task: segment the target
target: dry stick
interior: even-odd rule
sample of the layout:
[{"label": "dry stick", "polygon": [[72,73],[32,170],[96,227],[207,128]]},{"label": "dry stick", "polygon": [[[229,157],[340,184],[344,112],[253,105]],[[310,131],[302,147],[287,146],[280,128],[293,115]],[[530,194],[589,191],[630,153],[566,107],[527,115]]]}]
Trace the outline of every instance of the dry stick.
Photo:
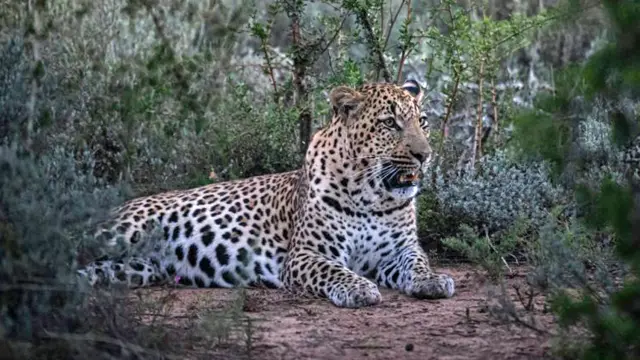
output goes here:
[{"label": "dry stick", "polygon": [[549,331],[542,329],[539,328],[534,325],[529,323],[521,318],[519,315],[514,312],[507,312],[507,315],[510,316],[515,323],[525,327],[541,335],[549,335],[549,334],[553,335],[553,333]]},{"label": "dry stick", "polygon": [[508,270],[511,275],[513,272],[513,271],[504,257],[500,255],[501,254],[500,253],[491,241],[489,234],[487,229],[485,229],[485,236],[488,244],[493,251],[500,256],[500,258],[505,266]]},{"label": "dry stick", "polygon": [[484,62],[485,60],[483,56],[480,63],[479,82],[479,97],[477,109],[477,117],[475,129],[473,147],[471,155],[471,162],[472,168],[475,168],[476,160],[482,155],[481,142],[482,116],[483,112],[482,110],[483,106],[483,92],[484,70]]},{"label": "dry stick", "polygon": [[533,310],[533,301],[536,295],[537,296],[538,295],[536,292],[531,289],[529,289],[527,293],[529,297],[528,300],[528,302],[526,306],[528,310]]},{"label": "dry stick", "polygon": [[[541,329],[530,323],[524,320],[519,316],[515,310],[515,306],[512,301],[508,298],[506,288],[504,287],[504,283],[502,283],[501,286],[504,296],[498,299],[502,305],[502,309],[506,315],[512,319],[516,324],[523,326],[541,335],[556,335],[552,332],[544,329]],[[507,302],[512,306],[506,306]]]},{"label": "dry stick", "polygon": [[[401,78],[402,70],[405,62],[412,49],[408,48],[409,44],[404,44],[402,51],[401,57],[398,68],[396,79],[396,83],[399,83]],[[411,0],[407,0],[407,18],[406,20],[408,24],[411,20],[412,11],[411,10]],[[410,44],[411,40],[411,39],[407,40]]]},{"label": "dry stick", "polygon": [[499,129],[498,113],[497,102],[497,93],[495,84],[495,80],[492,76],[491,81],[491,90],[492,100],[491,100],[493,111],[493,117],[494,117],[492,126],[493,128],[493,136],[496,137]]}]

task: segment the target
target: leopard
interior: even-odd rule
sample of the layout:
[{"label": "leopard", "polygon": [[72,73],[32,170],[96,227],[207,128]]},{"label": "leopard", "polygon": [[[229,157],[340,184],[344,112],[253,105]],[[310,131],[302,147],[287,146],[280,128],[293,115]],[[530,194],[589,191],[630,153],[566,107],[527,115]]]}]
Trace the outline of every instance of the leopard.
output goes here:
[{"label": "leopard", "polygon": [[[194,288],[240,288],[256,287],[280,289],[297,294],[328,300],[337,307],[358,308],[379,304],[382,300],[380,288],[395,290],[412,298],[434,300],[451,298],[455,292],[455,281],[449,274],[434,272],[420,243],[417,230],[417,199],[433,156],[428,118],[421,109],[425,89],[414,79],[407,79],[403,84],[387,83],[365,83],[359,86],[335,85],[328,94],[329,121],[312,135],[300,168],[287,172],[259,175],[242,179],[221,181],[190,189],[173,190],[131,199],[115,209],[108,225],[103,225],[97,235],[103,237],[108,248],[120,244],[146,250],[124,256],[97,258],[78,270],[78,274],[89,281],[90,285],[121,285],[129,289],[169,284]],[[154,229],[158,236],[146,236]]]}]

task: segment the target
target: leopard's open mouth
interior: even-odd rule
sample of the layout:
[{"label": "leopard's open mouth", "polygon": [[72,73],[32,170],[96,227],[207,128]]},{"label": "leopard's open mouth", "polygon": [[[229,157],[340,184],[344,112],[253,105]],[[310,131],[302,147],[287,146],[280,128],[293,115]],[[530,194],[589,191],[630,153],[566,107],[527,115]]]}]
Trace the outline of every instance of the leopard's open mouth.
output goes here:
[{"label": "leopard's open mouth", "polygon": [[399,170],[394,176],[388,177],[383,180],[384,186],[389,190],[409,187],[414,186],[418,186],[423,176],[422,172],[416,169],[414,170],[406,169],[408,170]]}]

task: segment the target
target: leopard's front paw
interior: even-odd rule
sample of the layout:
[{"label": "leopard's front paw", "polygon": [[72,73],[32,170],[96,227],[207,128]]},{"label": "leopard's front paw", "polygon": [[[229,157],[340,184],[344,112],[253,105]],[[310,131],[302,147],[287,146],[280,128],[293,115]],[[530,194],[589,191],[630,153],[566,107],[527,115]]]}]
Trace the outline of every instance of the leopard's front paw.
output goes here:
[{"label": "leopard's front paw", "polygon": [[455,292],[455,284],[453,279],[449,275],[443,274],[430,274],[432,275],[419,277],[413,281],[412,285],[409,292],[410,295],[421,299],[432,299],[449,298],[453,296]]},{"label": "leopard's front paw", "polygon": [[381,302],[381,295],[377,286],[372,282],[366,280],[357,284],[338,286],[329,296],[330,299],[337,307],[358,308],[377,304]]}]

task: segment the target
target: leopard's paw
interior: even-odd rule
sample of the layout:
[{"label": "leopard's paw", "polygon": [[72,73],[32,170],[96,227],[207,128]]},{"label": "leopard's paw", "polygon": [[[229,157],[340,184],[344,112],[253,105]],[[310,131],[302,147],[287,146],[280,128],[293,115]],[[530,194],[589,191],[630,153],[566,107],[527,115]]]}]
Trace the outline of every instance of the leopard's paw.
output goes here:
[{"label": "leopard's paw", "polygon": [[378,288],[373,282],[366,280],[357,284],[340,286],[335,289],[329,297],[332,302],[338,307],[357,308],[373,305],[380,303],[382,298]]},{"label": "leopard's paw", "polygon": [[431,274],[428,276],[419,277],[413,281],[413,282],[409,292],[410,295],[421,299],[432,299],[451,298],[455,292],[455,282],[451,276],[444,274]]}]

